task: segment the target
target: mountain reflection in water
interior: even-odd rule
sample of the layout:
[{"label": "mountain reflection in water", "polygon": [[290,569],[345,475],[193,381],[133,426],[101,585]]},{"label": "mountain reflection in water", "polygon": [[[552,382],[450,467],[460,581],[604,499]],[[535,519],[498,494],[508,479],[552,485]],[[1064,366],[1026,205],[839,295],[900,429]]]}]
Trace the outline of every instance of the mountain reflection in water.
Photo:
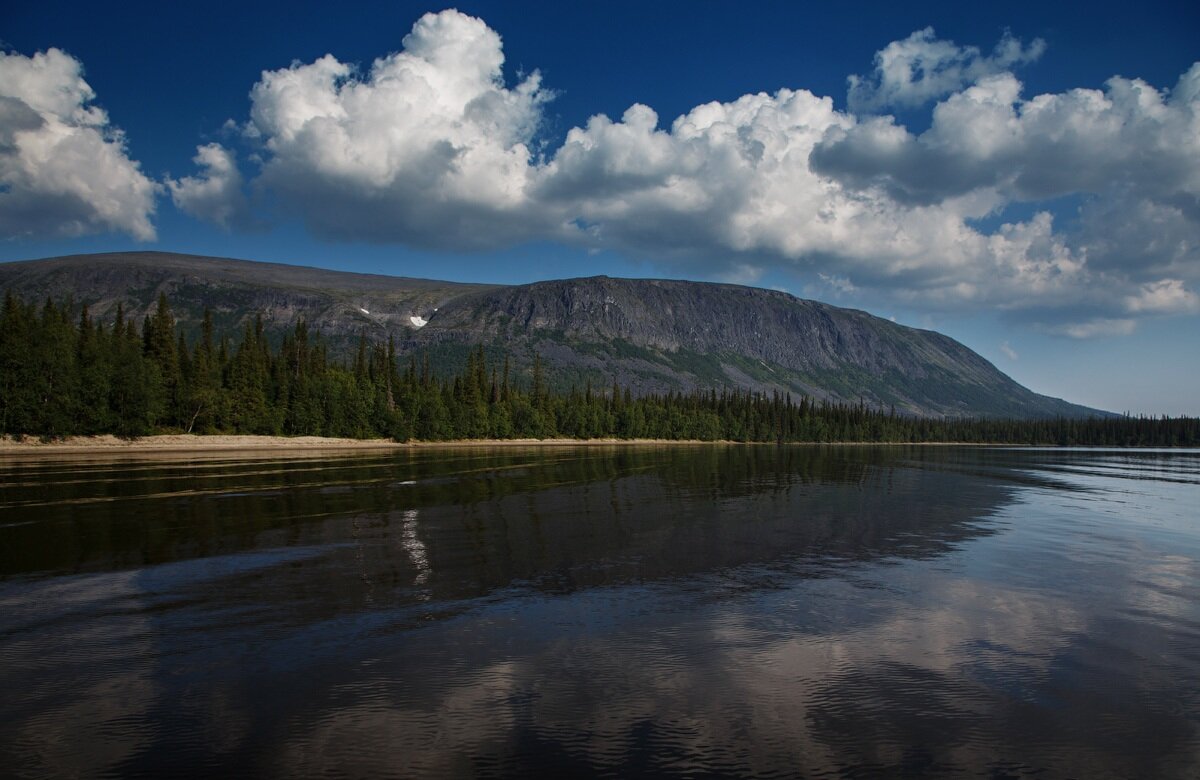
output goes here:
[{"label": "mountain reflection in water", "polygon": [[0,683],[9,694],[0,704],[0,765],[17,776],[111,776],[239,773],[286,776],[525,776],[537,773],[616,776],[1193,776],[1200,767],[1200,626],[1200,453],[930,447],[613,446],[568,448],[422,449],[370,455],[219,459],[89,458],[0,462]]}]

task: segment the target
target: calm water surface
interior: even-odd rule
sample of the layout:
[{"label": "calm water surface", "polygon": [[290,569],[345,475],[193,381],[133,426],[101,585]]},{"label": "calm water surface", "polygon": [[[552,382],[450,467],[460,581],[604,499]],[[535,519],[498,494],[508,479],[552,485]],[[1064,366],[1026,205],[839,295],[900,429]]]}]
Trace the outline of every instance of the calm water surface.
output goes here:
[{"label": "calm water surface", "polygon": [[0,776],[397,776],[828,777],[909,776],[1200,778],[1200,451],[1021,450],[970,448],[704,446],[700,447],[420,450],[373,455],[186,459],[9,459],[0,467]]}]

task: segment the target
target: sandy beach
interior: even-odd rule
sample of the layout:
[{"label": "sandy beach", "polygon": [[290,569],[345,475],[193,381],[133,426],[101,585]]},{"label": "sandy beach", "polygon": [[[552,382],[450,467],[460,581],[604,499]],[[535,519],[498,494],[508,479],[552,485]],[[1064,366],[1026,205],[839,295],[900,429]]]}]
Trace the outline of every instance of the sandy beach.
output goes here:
[{"label": "sandy beach", "polygon": [[373,451],[425,447],[599,446],[608,445],[707,445],[715,442],[686,441],[651,439],[538,439],[466,440],[427,442],[398,442],[386,439],[356,439],[307,436],[299,437],[240,435],[221,435],[171,434],[125,439],[110,435],[94,436],[76,436],[45,442],[35,437],[27,437],[19,441],[10,437],[0,437],[0,455],[110,454],[159,453],[216,453],[223,454],[277,452],[308,452],[320,450],[359,451]]},{"label": "sandy beach", "polygon": [[[176,460],[191,458],[226,458],[315,457],[323,453],[385,452],[410,449],[511,448],[527,447],[550,448],[620,446],[774,446],[776,442],[749,442],[658,439],[630,439],[610,438],[588,439],[552,438],[486,439],[398,442],[386,439],[357,439],[307,436],[293,436],[165,434],[126,439],[111,435],[91,436],[76,436],[45,442],[36,437],[26,437],[20,440],[0,435],[0,458],[8,460],[28,458],[89,457],[107,458],[112,457],[162,458]],[[1004,447],[1021,445],[951,442],[813,442],[806,446],[859,447],[898,446],[940,447],[945,446]]]}]

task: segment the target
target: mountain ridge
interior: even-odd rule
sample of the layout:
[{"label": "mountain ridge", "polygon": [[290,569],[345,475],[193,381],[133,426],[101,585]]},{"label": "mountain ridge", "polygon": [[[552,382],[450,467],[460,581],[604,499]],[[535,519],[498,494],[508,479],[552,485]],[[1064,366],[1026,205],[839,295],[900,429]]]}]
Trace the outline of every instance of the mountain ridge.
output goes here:
[{"label": "mountain ridge", "polygon": [[132,317],[147,315],[160,293],[166,295],[180,324],[194,332],[206,306],[212,309],[218,330],[231,334],[259,315],[268,331],[280,336],[302,319],[325,336],[335,350],[348,351],[360,336],[394,339],[400,355],[426,355],[452,371],[476,343],[510,357],[517,373],[529,371],[536,357],[552,384],[608,387],[614,381],[638,394],[726,387],[799,394],[832,401],[857,402],[923,416],[1080,417],[1107,413],[1038,394],[1018,384],[977,353],[942,333],[900,325],[865,312],[799,298],[780,291],[720,283],[594,276],[517,285],[473,284],[152,251],[68,256],[0,263],[0,286],[28,299],[73,297],[101,320],[111,315],[119,301]]}]

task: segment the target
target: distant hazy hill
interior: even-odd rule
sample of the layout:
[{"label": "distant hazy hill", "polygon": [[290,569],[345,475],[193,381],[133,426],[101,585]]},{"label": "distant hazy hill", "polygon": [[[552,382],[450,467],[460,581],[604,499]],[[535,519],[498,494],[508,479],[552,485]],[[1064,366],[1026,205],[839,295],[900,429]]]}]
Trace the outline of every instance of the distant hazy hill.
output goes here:
[{"label": "distant hazy hill", "polygon": [[244,322],[260,313],[271,332],[282,333],[302,318],[342,350],[364,333],[371,339],[395,336],[401,353],[427,353],[440,363],[457,364],[468,345],[481,343],[511,356],[515,370],[527,370],[535,354],[540,355],[549,378],[560,386],[588,381],[606,389],[614,380],[639,392],[733,386],[866,403],[923,415],[1086,416],[1097,411],[1035,393],[1019,385],[973,351],[943,334],[901,326],[868,314],[756,288],[680,281],[585,278],[512,286],[464,284],[156,252],[74,256],[0,264],[0,286],[28,299],[73,297],[102,319],[111,318],[118,301],[135,317],[142,317],[165,292],[180,323],[195,329],[206,306],[212,308],[218,328],[234,337]]}]

